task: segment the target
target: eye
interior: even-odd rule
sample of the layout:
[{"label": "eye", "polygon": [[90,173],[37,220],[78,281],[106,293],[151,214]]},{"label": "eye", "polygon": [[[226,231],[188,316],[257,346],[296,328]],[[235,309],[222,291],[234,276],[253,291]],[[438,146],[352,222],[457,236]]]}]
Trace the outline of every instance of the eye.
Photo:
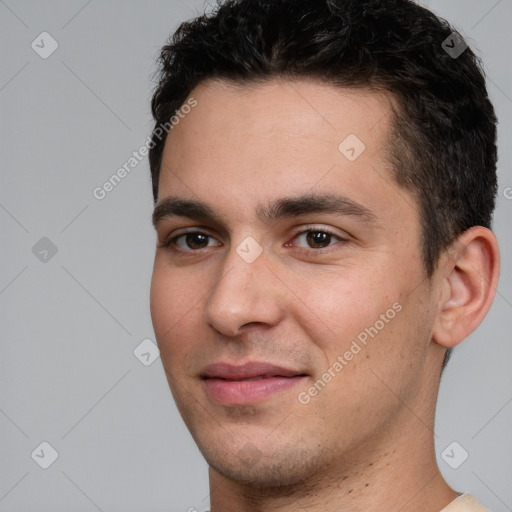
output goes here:
[{"label": "eye", "polygon": [[330,231],[325,229],[312,228],[301,232],[296,235],[293,240],[294,242],[298,241],[302,241],[302,244],[297,244],[301,247],[308,249],[323,249],[342,241],[347,241],[347,239],[335,234]]},{"label": "eye", "polygon": [[218,243],[210,246],[210,242],[218,242],[211,236],[202,232],[188,232],[174,237],[163,244],[166,247],[171,248],[178,247],[178,250],[189,252],[191,252],[213,246],[218,246],[222,244]]}]

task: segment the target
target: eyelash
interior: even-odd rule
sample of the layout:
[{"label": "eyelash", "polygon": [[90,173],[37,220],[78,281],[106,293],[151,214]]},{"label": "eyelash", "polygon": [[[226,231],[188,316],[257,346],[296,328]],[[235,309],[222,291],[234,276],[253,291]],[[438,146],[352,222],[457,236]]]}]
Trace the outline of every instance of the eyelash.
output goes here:
[{"label": "eyelash", "polygon": [[[299,251],[308,254],[321,252],[325,253],[329,251],[331,247],[341,242],[346,242],[349,240],[326,228],[321,228],[313,226],[306,226],[306,228],[298,232],[293,236],[292,240],[296,239],[300,236],[311,232],[318,233],[324,233],[329,235],[338,239],[338,241],[322,248],[312,248],[296,247]],[[174,246],[177,240],[185,236],[199,234],[211,238],[215,238],[211,235],[201,231],[191,231],[182,233],[159,244],[159,246],[173,251],[177,253],[192,255],[201,251],[203,249],[184,249]]]}]

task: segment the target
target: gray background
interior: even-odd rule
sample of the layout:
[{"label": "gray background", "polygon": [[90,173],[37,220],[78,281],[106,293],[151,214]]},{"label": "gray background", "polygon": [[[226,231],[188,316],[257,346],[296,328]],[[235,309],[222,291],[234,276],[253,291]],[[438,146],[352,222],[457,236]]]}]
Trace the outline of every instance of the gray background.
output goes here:
[{"label": "gray background", "polygon": [[[149,313],[149,288],[155,239],[150,223],[152,201],[147,157],[101,201],[93,198],[92,190],[107,180],[145,141],[152,127],[149,108],[152,86],[151,77],[159,48],[181,20],[190,18],[203,8],[203,1],[24,1],[0,0],[0,130],[1,158],[0,225],[2,236],[0,282],[1,339],[0,366],[0,511],[169,511],[206,510],[209,502],[206,465],[176,412],[159,358],[146,367],[133,353],[144,338],[154,339]],[[439,464],[448,482],[458,490],[472,492],[494,512],[512,510],[512,362],[512,289],[510,221],[512,213],[512,161],[512,76],[510,67],[512,0],[433,0],[424,4],[452,22],[484,59],[491,96],[500,118],[500,189],[495,224],[502,251],[502,275],[495,303],[481,327],[456,350],[442,382],[436,428],[436,442]],[[456,470],[448,465],[440,454],[454,440],[470,455]],[[60,45],[52,55],[44,60],[30,46],[46,30]],[[35,463],[51,456],[37,447],[46,440],[59,454],[48,470]],[[32,249],[45,236],[58,248],[55,255],[43,253],[46,241]]]}]

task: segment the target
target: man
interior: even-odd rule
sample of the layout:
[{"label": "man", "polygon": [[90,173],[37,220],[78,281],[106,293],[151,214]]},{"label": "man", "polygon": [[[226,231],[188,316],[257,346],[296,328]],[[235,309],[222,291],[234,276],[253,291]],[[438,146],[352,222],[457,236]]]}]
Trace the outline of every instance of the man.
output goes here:
[{"label": "man", "polygon": [[451,489],[436,465],[433,437],[435,405],[442,371],[450,351],[479,325],[492,304],[499,273],[499,248],[490,227],[496,189],[496,119],[476,57],[450,25],[409,0],[233,0],[222,3],[215,12],[183,24],[161,53],[159,82],[152,101],[155,124],[150,160],[155,204],[153,218],[158,240],[151,291],[151,315],[166,375],[179,411],[209,466],[212,512],[275,511],[486,511],[474,497]]}]

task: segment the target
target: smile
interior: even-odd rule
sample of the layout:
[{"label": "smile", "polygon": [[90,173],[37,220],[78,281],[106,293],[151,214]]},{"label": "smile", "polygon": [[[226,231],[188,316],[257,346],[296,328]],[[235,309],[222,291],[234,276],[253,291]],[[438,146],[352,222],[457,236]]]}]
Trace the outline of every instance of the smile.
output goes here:
[{"label": "smile", "polygon": [[224,363],[217,363],[207,366],[201,374],[204,384],[206,393],[211,400],[219,404],[234,406],[255,404],[266,400],[279,393],[289,389],[301,382],[307,377],[304,373],[296,370],[283,368],[275,365],[259,362],[251,362],[241,366]]}]

